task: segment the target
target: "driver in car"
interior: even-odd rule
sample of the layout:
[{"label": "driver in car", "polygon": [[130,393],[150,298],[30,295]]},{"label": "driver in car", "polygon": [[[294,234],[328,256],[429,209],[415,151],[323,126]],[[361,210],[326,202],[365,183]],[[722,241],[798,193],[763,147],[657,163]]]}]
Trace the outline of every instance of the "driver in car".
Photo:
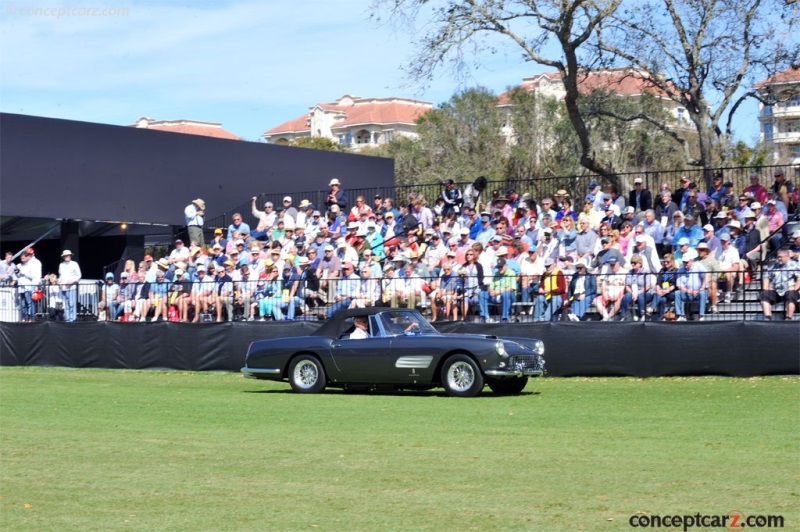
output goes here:
[{"label": "driver in car", "polygon": [[368,320],[367,316],[355,316],[353,322],[354,320],[355,330],[350,334],[349,339],[365,339],[370,337],[369,331]]}]

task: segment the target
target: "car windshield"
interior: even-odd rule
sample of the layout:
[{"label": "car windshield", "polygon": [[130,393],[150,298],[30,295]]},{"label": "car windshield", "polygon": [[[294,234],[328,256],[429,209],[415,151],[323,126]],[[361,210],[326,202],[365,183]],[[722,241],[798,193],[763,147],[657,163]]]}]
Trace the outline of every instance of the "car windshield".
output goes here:
[{"label": "car windshield", "polygon": [[393,310],[380,313],[380,318],[384,329],[388,335],[413,334],[439,334],[419,313],[415,312],[399,310]]}]

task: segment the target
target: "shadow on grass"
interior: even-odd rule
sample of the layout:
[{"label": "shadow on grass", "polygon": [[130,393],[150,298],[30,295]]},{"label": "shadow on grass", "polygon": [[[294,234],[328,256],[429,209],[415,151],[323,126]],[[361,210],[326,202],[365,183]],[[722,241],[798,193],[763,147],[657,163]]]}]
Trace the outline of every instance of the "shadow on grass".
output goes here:
[{"label": "shadow on grass", "polygon": [[[438,397],[442,397],[447,398],[452,397],[442,390],[355,390],[327,389],[321,393],[327,395],[337,395],[382,396]],[[300,395],[290,389],[280,390],[245,390],[241,393],[252,394],[279,394]],[[507,395],[498,395],[493,393],[487,388],[483,393],[473,399],[497,397],[510,397]],[[538,391],[528,392],[524,391],[516,395],[519,396],[537,396],[542,394]]]}]

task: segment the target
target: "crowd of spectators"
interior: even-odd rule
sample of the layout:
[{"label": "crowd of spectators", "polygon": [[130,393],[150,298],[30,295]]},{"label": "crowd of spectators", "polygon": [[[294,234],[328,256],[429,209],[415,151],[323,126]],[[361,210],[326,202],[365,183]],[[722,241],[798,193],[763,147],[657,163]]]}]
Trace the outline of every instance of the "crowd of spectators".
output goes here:
[{"label": "crowd of spectators", "polygon": [[[339,309],[377,305],[422,308],[434,320],[508,321],[523,312],[534,321],[599,319],[606,320],[673,320],[700,319],[737,299],[770,250],[781,249],[776,262],[764,275],[760,299],[766,320],[772,317],[772,304],[785,303],[784,317],[791,320],[800,290],[800,231],[786,235],[786,220],[797,207],[797,193],[778,168],[769,189],[760,184],[758,173],[751,174],[749,186],[738,192],[718,173],[707,190],[683,176],[675,189],[663,182],[655,193],[645,189],[640,178],[627,194],[593,180],[582,197],[572,197],[565,189],[538,199],[513,189],[489,192],[482,177],[462,191],[449,180],[435,199],[412,193],[406,198],[357,197],[352,207],[338,179],[331,180],[324,206],[286,196],[280,207],[252,198],[251,213],[257,223],[252,229],[237,212],[227,228],[217,228],[206,245],[200,231],[205,203],[195,199],[185,212],[191,242],[176,241],[171,253],[155,261],[150,255],[137,265],[129,260],[119,278],[107,273],[100,304],[107,319],[133,321],[156,320],[193,321],[326,319]],[[0,280],[9,272],[0,265]]]}]

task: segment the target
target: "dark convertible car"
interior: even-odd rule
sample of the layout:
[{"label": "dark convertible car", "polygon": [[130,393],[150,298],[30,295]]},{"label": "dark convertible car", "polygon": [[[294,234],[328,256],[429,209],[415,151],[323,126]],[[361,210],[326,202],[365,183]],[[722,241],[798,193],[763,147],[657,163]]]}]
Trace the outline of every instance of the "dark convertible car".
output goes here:
[{"label": "dark convertible car", "polygon": [[492,335],[440,334],[415,310],[387,308],[341,310],[310,336],[255,341],[249,347],[242,373],[249,378],[289,381],[294,391],[304,393],[319,393],[327,386],[346,389],[377,390],[415,389],[420,391],[442,386],[449,395],[469,397],[478,395],[486,384],[497,394],[518,394],[525,388],[529,377],[540,376],[544,373],[544,345],[540,340],[520,338],[500,338]]}]

